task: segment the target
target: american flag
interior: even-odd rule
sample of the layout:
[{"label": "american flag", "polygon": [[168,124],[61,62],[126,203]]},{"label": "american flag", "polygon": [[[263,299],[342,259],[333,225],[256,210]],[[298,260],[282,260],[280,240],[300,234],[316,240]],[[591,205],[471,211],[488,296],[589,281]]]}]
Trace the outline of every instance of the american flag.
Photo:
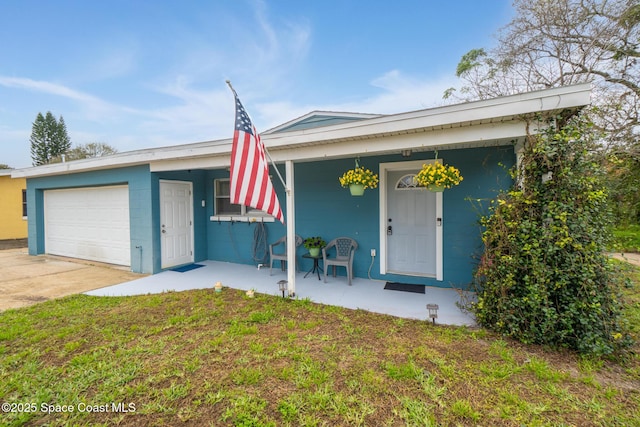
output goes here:
[{"label": "american flag", "polygon": [[278,199],[269,176],[268,164],[266,159],[265,148],[256,129],[250,119],[233,88],[232,89],[236,104],[235,125],[231,157],[230,180],[230,189],[231,203],[252,207],[263,211],[275,217],[284,224],[284,216]]}]

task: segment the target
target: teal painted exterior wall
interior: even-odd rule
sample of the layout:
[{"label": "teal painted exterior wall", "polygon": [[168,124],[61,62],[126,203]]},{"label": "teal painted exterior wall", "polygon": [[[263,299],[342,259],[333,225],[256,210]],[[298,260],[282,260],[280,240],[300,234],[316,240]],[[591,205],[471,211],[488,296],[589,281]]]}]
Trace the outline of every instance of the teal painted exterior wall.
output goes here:
[{"label": "teal painted exterior wall", "polygon": [[[327,241],[340,236],[352,237],[360,244],[354,262],[354,275],[359,277],[445,287],[465,287],[471,280],[477,257],[481,251],[481,232],[478,222],[481,212],[500,191],[509,188],[512,182],[507,170],[515,164],[515,155],[512,146],[439,151],[438,158],[459,168],[465,180],[459,185],[443,193],[443,280],[401,275],[380,275],[379,208],[380,198],[379,189],[366,190],[363,197],[353,197],[339,185],[338,177],[354,166],[354,158],[294,163],[295,185],[296,231],[301,237],[321,236]],[[30,255],[46,253],[44,245],[44,191],[50,189],[123,184],[129,185],[131,253],[131,269],[136,272],[157,273],[161,271],[160,218],[160,180],[187,181],[193,183],[194,261],[214,260],[254,265],[268,263],[268,245],[287,233],[285,226],[278,222],[264,223],[229,222],[209,220],[214,214],[214,179],[229,178],[226,170],[201,170],[151,173],[147,165],[39,178],[27,179],[29,250]],[[379,163],[433,159],[434,153],[414,153],[408,160],[396,155],[362,157],[359,164],[379,173]],[[272,170],[274,185],[286,217],[286,195],[276,173]],[[306,251],[301,245],[297,251],[301,272],[311,269],[311,260],[301,258]],[[369,249],[376,249],[378,256],[372,261]],[[279,165],[280,173],[285,176],[284,165]],[[344,269],[338,269],[338,275],[344,275]]]},{"label": "teal painted exterior wall", "polygon": [[153,223],[158,225],[154,228],[153,239],[154,243],[153,272],[155,273],[161,271],[160,212],[160,180],[166,180],[192,182],[193,202],[192,208],[194,225],[194,261],[197,262],[208,259],[207,244],[207,225],[208,219],[206,207],[202,207],[202,200],[206,200],[206,179],[207,173],[204,171],[196,170],[194,171],[184,171],[153,173],[151,175],[152,189],[152,199],[151,203],[152,211],[152,219]]},{"label": "teal painted exterior wall", "polygon": [[[513,147],[507,147],[440,151],[438,156],[445,162],[459,168],[464,179],[460,185],[444,192],[443,197],[443,281],[427,278],[392,274],[380,275],[379,256],[372,261],[369,249],[374,249],[380,255],[379,228],[379,189],[368,189],[362,197],[352,197],[347,189],[342,189],[337,179],[345,171],[354,167],[354,160],[350,159],[300,164],[296,165],[296,206],[297,232],[304,237],[319,235],[328,241],[336,237],[345,236],[354,238],[360,244],[354,260],[354,276],[391,281],[398,281],[444,287],[465,287],[471,280],[476,257],[480,253],[482,246],[478,207],[497,195],[499,191],[509,188],[512,182],[507,170],[516,162]],[[360,165],[379,172],[379,163],[404,161],[400,155],[361,158]],[[408,160],[433,159],[433,153],[413,154]],[[308,261],[302,268],[311,268],[310,260],[303,260]]]},{"label": "teal painted exterior wall", "polygon": [[[481,209],[502,190],[508,189],[512,182],[507,170],[516,162],[512,146],[440,151],[438,157],[445,162],[459,168],[465,180],[459,185],[443,193],[443,282],[428,278],[391,274],[381,275],[378,256],[372,263],[370,248],[380,254],[379,231],[379,189],[366,190],[363,197],[352,197],[348,190],[341,187],[337,178],[354,166],[354,159],[347,159],[299,163],[294,164],[295,183],[296,233],[303,237],[321,236],[327,241],[340,236],[352,237],[360,244],[354,262],[354,276],[390,281],[425,284],[442,287],[465,287],[471,280],[477,257],[482,250],[481,231],[478,221]],[[254,252],[264,253],[260,224],[208,221],[208,259],[254,265],[267,261],[254,258]],[[212,171],[207,174],[207,217],[213,214],[213,181],[218,178],[228,178],[227,171]],[[360,158],[361,165],[378,172],[380,163],[404,161],[400,155]],[[264,224],[267,244],[286,234],[286,227],[277,222]],[[285,195],[281,184],[273,172],[274,185],[286,216]],[[307,271],[312,267],[311,260],[300,258],[306,251],[302,246],[297,251],[301,271]],[[433,159],[433,153],[413,154],[408,160]],[[338,274],[344,275],[344,269],[338,269]]]},{"label": "teal painted exterior wall", "polygon": [[27,196],[29,212],[35,212],[35,215],[28,215],[28,236],[29,254],[34,255],[46,253],[44,229],[44,190],[74,188],[90,186],[102,186],[127,184],[129,188],[129,199],[131,242],[131,271],[149,273],[153,272],[153,237],[152,206],[152,185],[148,165],[140,166],[45,177],[27,179]]},{"label": "teal painted exterior wall", "polygon": [[[216,221],[210,221],[209,217],[214,215],[214,180],[219,179],[229,179],[229,172],[225,170],[218,170],[214,171],[208,171],[206,179],[206,213],[206,217],[208,222],[207,233],[208,259],[230,262],[256,265],[260,263],[264,264],[268,262],[268,244],[275,241],[286,234],[286,228],[279,222],[251,223]],[[274,187],[286,217],[286,195],[282,184],[273,168],[271,172]],[[278,167],[283,178],[285,174],[283,165]]]},{"label": "teal painted exterior wall", "polygon": [[29,207],[35,206],[36,215],[29,215],[29,253],[33,255],[46,253],[44,233],[44,190],[57,189],[128,184],[129,196],[131,251],[131,270],[135,272],[148,273],[156,273],[161,271],[160,210],[159,180],[175,180],[193,182],[194,251],[194,258],[196,262],[207,259],[207,236],[206,232],[208,218],[205,214],[206,209],[202,207],[202,200],[206,200],[205,191],[206,171],[190,171],[150,173],[149,166],[141,166],[39,178],[27,179],[27,194]]}]

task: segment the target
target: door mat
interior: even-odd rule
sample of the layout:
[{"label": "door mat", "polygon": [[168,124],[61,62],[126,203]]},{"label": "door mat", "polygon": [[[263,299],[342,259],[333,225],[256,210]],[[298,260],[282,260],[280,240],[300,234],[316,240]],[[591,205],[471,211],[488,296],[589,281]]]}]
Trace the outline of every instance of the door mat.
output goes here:
[{"label": "door mat", "polygon": [[420,293],[425,294],[425,285],[408,284],[395,282],[387,282],[384,289],[416,293]]},{"label": "door mat", "polygon": [[188,264],[190,265],[181,266],[170,270],[172,271],[179,272],[181,273],[189,271],[202,267],[204,267],[204,265],[198,264]]}]

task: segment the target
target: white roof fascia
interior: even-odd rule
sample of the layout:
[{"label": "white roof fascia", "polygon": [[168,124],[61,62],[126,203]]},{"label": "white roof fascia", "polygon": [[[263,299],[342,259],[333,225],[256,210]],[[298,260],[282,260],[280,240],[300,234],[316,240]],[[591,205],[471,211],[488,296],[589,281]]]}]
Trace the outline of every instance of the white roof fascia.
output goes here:
[{"label": "white roof fascia", "polygon": [[[434,129],[424,132],[416,132],[392,135],[368,139],[355,139],[305,145],[282,147],[275,149],[270,149],[270,155],[274,162],[279,163],[289,160],[296,161],[309,161],[352,156],[356,153],[363,155],[398,153],[405,148],[410,148],[415,152],[448,149],[504,145],[511,144],[514,140],[526,136],[526,123],[513,120],[502,123],[488,123],[475,126],[463,126],[454,128]],[[230,152],[225,154],[203,158],[178,159],[155,162],[151,164],[151,171],[156,172],[195,169],[212,169],[229,167]]]},{"label": "white roof fascia", "polygon": [[385,134],[391,134],[413,130],[452,126],[459,123],[480,122],[487,120],[534,114],[534,113],[580,107],[590,104],[591,84],[582,84],[567,87],[557,88],[498,98],[392,115],[345,124],[267,135],[261,140],[270,148],[294,144],[305,144],[355,138]]},{"label": "white roof fascia", "polygon": [[[276,151],[294,148],[299,149],[306,145],[322,145],[351,140],[377,138],[382,136],[442,129],[473,124],[470,128],[480,130],[475,125],[485,123],[508,121],[518,116],[585,106],[590,103],[591,83],[581,84],[537,91],[497,98],[410,112],[377,117],[354,122],[280,133],[263,134],[262,139],[274,158]],[[151,164],[151,170],[177,170],[163,168],[180,160],[207,157],[223,156],[230,154],[232,139],[148,149],[89,159],[16,170],[12,171],[12,177],[33,177],[147,164]],[[386,149],[402,149],[388,138],[382,138],[390,145]],[[212,159],[208,160],[209,167],[213,167]],[[459,143],[452,138],[449,143],[454,144]],[[378,151],[384,151],[385,147],[379,147]],[[278,154],[278,158],[286,159]],[[159,164],[157,169],[153,163]]]},{"label": "white roof fascia", "polygon": [[156,161],[178,158],[190,158],[229,153],[232,140],[228,139],[199,143],[146,149],[87,159],[45,165],[31,168],[19,169],[12,171],[12,177],[32,177],[98,170],[149,164]]}]

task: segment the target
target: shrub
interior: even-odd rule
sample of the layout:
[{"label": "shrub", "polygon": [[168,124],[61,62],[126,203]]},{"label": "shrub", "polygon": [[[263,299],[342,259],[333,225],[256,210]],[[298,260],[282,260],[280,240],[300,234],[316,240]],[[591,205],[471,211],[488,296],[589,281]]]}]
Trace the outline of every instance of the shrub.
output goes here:
[{"label": "shrub", "polygon": [[631,343],[621,323],[621,309],[617,293],[622,281],[611,266],[605,251],[610,233],[611,218],[608,207],[608,199],[600,168],[590,154],[594,136],[589,125],[576,116],[560,129],[551,127],[527,138],[519,169],[513,172],[515,184],[511,190],[499,196],[490,209],[489,215],[482,218],[484,251],[474,278],[479,297],[472,309],[481,325],[526,343],[534,343],[568,348],[584,354],[600,355],[609,354]]}]

